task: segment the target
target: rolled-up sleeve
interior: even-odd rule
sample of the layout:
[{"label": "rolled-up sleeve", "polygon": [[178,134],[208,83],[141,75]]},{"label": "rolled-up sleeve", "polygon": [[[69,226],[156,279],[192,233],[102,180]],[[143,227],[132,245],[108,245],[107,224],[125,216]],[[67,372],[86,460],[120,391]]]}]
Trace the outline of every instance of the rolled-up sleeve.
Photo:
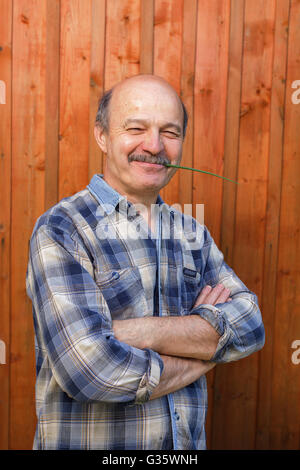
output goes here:
[{"label": "rolled-up sleeve", "polygon": [[238,360],[251,354],[261,349],[265,342],[265,332],[261,314],[258,304],[257,296],[247,288],[230,267],[225,263],[223,254],[216,245],[206,228],[206,235],[203,250],[204,255],[203,264],[204,265],[203,276],[206,284],[214,287],[221,282],[230,292],[231,302],[220,303],[215,305],[202,304],[193,309],[190,313],[199,315],[213,326],[220,336],[217,348],[214,355],[210,360],[214,362],[228,362]]},{"label": "rolled-up sleeve", "polygon": [[158,354],[154,350],[147,349],[149,356],[149,363],[150,365],[144,375],[140,383],[137,391],[135,400],[134,400],[133,404],[140,404],[144,403],[149,400],[150,396],[154,389],[159,383],[159,379],[163,370],[163,364],[162,360]]},{"label": "rolled-up sleeve", "polygon": [[163,368],[163,362],[159,354],[151,350],[140,350],[119,341],[114,337],[110,312],[92,274],[92,263],[84,248],[72,238],[72,234],[55,227],[43,225],[34,230],[30,243],[30,251],[26,282],[28,296],[32,299],[36,332],[42,343],[43,349],[46,353],[53,376],[61,388],[69,397],[82,402],[95,401],[133,403],[143,403],[149,399],[154,388],[158,385]]}]

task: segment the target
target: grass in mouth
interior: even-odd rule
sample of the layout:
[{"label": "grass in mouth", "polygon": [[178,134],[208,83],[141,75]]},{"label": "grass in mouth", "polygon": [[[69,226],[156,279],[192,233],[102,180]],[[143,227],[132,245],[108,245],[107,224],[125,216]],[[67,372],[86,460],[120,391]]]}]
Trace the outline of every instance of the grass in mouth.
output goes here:
[{"label": "grass in mouth", "polygon": [[166,167],[170,167],[182,169],[186,169],[189,170],[203,173],[215,176],[234,183],[236,184],[240,184],[238,182],[230,179],[229,178],[218,175],[211,172],[206,171],[192,168],[183,166],[169,164],[165,164]]}]

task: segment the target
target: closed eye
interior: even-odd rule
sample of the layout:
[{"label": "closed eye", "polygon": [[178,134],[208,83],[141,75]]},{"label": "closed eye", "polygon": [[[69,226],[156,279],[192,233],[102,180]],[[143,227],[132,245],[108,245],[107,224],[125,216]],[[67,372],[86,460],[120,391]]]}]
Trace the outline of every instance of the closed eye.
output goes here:
[{"label": "closed eye", "polygon": [[163,133],[164,134],[170,137],[178,137],[181,136],[177,133],[172,131],[166,130],[164,130]]},{"label": "closed eye", "polygon": [[134,133],[135,132],[143,132],[144,130],[143,128],[137,127],[132,127],[130,128],[129,128],[126,130]]}]

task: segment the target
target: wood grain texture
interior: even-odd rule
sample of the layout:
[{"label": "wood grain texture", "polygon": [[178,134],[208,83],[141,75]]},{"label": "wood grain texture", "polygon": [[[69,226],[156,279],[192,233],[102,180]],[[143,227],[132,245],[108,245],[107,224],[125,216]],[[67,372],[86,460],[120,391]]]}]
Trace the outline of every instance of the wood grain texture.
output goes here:
[{"label": "wood grain texture", "polygon": [[45,126],[46,137],[45,135],[45,209],[49,208],[58,202],[58,180],[59,158],[59,143],[58,139],[59,129],[59,79],[60,59],[59,55],[60,37],[60,4],[59,0],[46,0],[46,43],[45,66],[46,80],[45,103],[46,112],[45,117],[46,121]]},{"label": "wood grain texture", "polygon": [[104,59],[105,53],[105,30],[106,8],[106,4],[105,0],[93,0],[92,3],[91,49],[90,68],[90,99],[89,122],[89,139],[88,176],[89,181],[95,173],[102,173],[103,155],[94,137],[94,124],[97,112],[99,100],[104,91],[104,69],[105,63]]},{"label": "wood grain texture", "polygon": [[[219,174],[223,174],[224,144],[227,88],[230,14],[230,2],[205,1],[198,4],[197,15],[197,32],[195,62],[194,97],[194,120],[193,167]],[[220,225],[222,201],[222,183],[220,179],[210,176],[197,173],[193,174],[192,197],[194,207],[198,204],[204,204],[204,222],[218,245],[220,241]],[[214,414],[214,407],[209,405],[206,427],[208,448],[213,448],[214,444],[213,426]],[[212,404],[214,399],[215,379],[218,370],[214,370],[207,376],[208,398],[208,403]]]},{"label": "wood grain texture", "polygon": [[[181,86],[181,68],[182,46],[183,16],[183,0],[175,0],[172,2],[167,2],[164,0],[155,0],[155,17],[154,40],[154,73],[162,77],[170,83],[179,95]],[[162,189],[161,194],[164,201],[170,205],[178,203],[180,198],[179,191],[179,182],[181,175],[181,170],[178,170],[173,177],[169,185]],[[187,200],[186,203],[192,202]]]},{"label": "wood grain texture", "polygon": [[[245,4],[244,0],[231,0],[230,23],[229,54],[227,92],[226,115],[226,123],[224,149],[224,176],[237,181],[239,148],[239,137],[241,94],[242,68],[243,40],[244,30],[244,12]],[[231,184],[223,182],[223,201],[222,212],[221,235],[221,246],[226,262],[231,265],[233,261],[234,241],[235,213],[235,209],[237,189],[237,185]]]},{"label": "wood grain texture", "polygon": [[[182,40],[181,79],[181,90],[180,94],[186,108],[188,115],[188,125],[184,142],[182,160],[181,164],[184,166],[193,167],[194,135],[194,90],[195,68],[196,41],[197,21],[197,4],[196,0],[186,0],[183,5],[183,21]],[[178,193],[178,201],[183,208],[185,204],[192,204],[193,171],[179,170]]]},{"label": "wood grain texture", "polygon": [[14,3],[13,14],[13,35],[12,120],[12,188],[20,188],[12,191],[11,226],[11,283],[13,287],[11,301],[10,410],[10,429],[9,448],[14,449],[25,449],[32,448],[33,437],[35,426],[35,404],[34,381],[35,375],[33,321],[31,304],[26,294],[25,280],[28,257],[28,244],[35,221],[44,211],[45,185],[45,99],[46,81],[45,66],[46,44],[46,2],[21,0]]},{"label": "wood grain texture", "polygon": [[285,0],[279,0],[277,4],[274,37],[274,52],[271,97],[270,134],[268,180],[266,216],[263,288],[262,292],[261,303],[267,340],[264,348],[260,353],[260,365],[258,387],[256,449],[269,449],[270,441],[270,433],[272,394],[274,375],[274,366],[278,358],[274,357],[273,338],[273,328],[275,316],[276,292],[277,263],[278,259],[278,243],[280,223],[281,186],[284,143],[284,125],[286,74],[287,64],[288,30],[290,3]]},{"label": "wood grain texture", "polygon": [[[204,0],[198,9],[197,22],[196,67],[194,98],[194,167],[222,175],[223,171],[227,81],[230,14],[230,1]],[[196,173],[194,177],[193,190],[193,202],[205,204],[205,222],[218,245],[220,239],[220,229],[222,198],[222,183],[220,179],[207,175]]]},{"label": "wood grain texture", "polygon": [[92,20],[92,0],[61,0],[61,25],[60,48],[60,111],[59,152],[59,199],[69,196],[85,187],[89,179],[88,151],[89,137],[89,125],[90,77],[91,34]]},{"label": "wood grain texture", "polygon": [[[238,179],[239,183],[236,204],[236,219],[234,235],[234,249],[232,266],[243,282],[261,299],[263,274],[265,222],[269,151],[270,101],[272,78],[272,70],[275,11],[275,1],[261,1],[253,2],[245,0],[245,12],[241,111],[239,139]],[[228,364],[221,370],[215,397],[217,401],[214,410],[214,448],[245,449],[254,448],[255,444],[258,373],[258,353],[237,362]],[[226,431],[230,422],[230,433]]]},{"label": "wood grain texture", "polygon": [[144,74],[153,73],[153,63],[154,41],[154,0],[141,0],[140,37],[140,73]]},{"label": "wood grain texture", "polygon": [[35,383],[34,338],[31,305],[25,291],[25,277],[28,258],[28,243],[36,218],[60,199],[84,188],[93,174],[103,171],[103,157],[94,139],[93,130],[98,101],[103,92],[122,79],[140,73],[156,73],[171,83],[183,99],[189,114],[189,126],[184,144],[182,164],[214,172],[239,181],[239,186],[207,175],[180,170],[160,195],[171,204],[193,204],[193,216],[199,203],[205,204],[204,221],[228,262],[247,286],[258,295],[266,330],[266,344],[262,351],[235,363],[219,365],[207,375],[208,390],[207,443],[209,449],[300,449],[300,365],[292,362],[292,341],[300,340],[299,223],[300,104],[292,103],[293,82],[300,79],[300,0],[0,0],[0,79],[6,83],[6,105],[0,105],[0,337],[7,343],[6,365],[0,364],[0,449],[31,449],[36,420],[34,388]]},{"label": "wood grain texture", "polygon": [[[240,0],[232,0],[230,11],[229,52],[228,66],[226,115],[224,145],[224,176],[237,181],[239,149],[240,112],[241,98],[242,65],[243,47],[244,23],[244,16],[245,2]],[[237,189],[237,185],[223,182],[223,195],[220,234],[220,247],[224,255],[225,260],[231,267],[233,260],[234,249],[235,209]],[[223,447],[223,436],[227,431],[227,426],[222,415],[224,403],[228,396],[225,397],[224,401],[220,398],[223,394],[224,386],[229,378],[228,367],[219,366],[214,370],[213,395],[212,401],[214,405],[211,412],[212,416],[211,433],[211,448]]]},{"label": "wood grain texture", "polygon": [[140,0],[116,0],[107,2],[106,38],[105,59],[105,90],[109,89],[115,84],[121,80],[128,77],[140,73]]},{"label": "wood grain texture", "polygon": [[0,323],[0,340],[4,342],[5,346],[5,364],[0,364],[0,450],[4,450],[8,448],[9,442],[9,410],[10,390],[9,386],[10,374],[10,361],[9,357],[10,349],[10,237],[11,229],[10,225],[11,203],[11,98],[12,65],[11,62],[12,38],[12,6],[10,0],[0,0],[0,10],[2,13],[0,19],[0,78],[5,84],[6,91],[5,104],[0,104],[0,213],[0,302],[1,306]]},{"label": "wood grain texture", "polygon": [[300,319],[299,315],[300,303],[299,299],[300,277],[300,246],[299,242],[300,224],[299,214],[300,192],[300,149],[299,138],[300,106],[293,103],[291,98],[293,93],[292,82],[300,77],[300,48],[300,32],[299,28],[300,16],[300,1],[291,0],[290,12],[286,92],[285,103],[284,148],[281,199],[276,294],[276,305],[273,332],[273,370],[271,412],[270,437],[270,449],[294,449],[299,448],[300,436],[300,406],[300,366],[292,362],[293,349],[291,347],[293,341],[300,339]]}]

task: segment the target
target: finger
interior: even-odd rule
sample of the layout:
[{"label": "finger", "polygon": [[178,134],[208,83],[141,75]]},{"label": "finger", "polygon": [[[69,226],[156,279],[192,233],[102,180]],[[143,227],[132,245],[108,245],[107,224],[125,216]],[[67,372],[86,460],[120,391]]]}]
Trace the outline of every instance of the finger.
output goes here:
[{"label": "finger", "polygon": [[207,285],[202,289],[202,290],[198,296],[194,305],[194,307],[195,307],[201,304],[206,303],[206,300],[205,300],[208,294],[211,292],[212,288],[211,286]]},{"label": "finger", "polygon": [[226,288],[224,288],[224,289],[216,300],[215,303],[215,305],[219,303],[225,303],[228,299],[230,295],[230,290]]},{"label": "finger", "polygon": [[222,292],[225,288],[225,286],[221,284],[219,284],[215,286],[207,296],[206,299],[206,303],[211,305],[215,305],[217,299],[218,299]]}]

